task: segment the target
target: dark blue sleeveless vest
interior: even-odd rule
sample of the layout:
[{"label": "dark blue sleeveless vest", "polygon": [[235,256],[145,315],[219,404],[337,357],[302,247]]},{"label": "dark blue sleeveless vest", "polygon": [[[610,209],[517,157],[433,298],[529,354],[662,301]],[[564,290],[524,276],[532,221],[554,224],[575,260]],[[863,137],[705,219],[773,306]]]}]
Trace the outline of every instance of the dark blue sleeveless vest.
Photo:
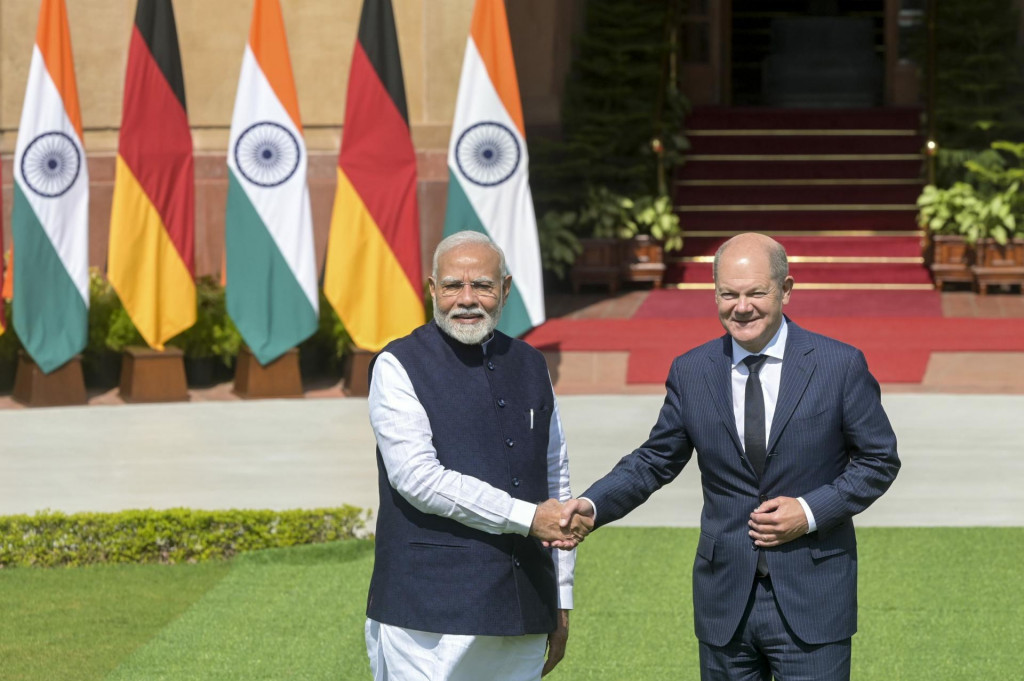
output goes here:
[{"label": "dark blue sleeveless vest", "polygon": [[[557,587],[552,555],[536,538],[510,534],[491,535],[446,518],[418,511],[391,487],[378,449],[380,506],[378,514],[374,569],[368,597],[367,616],[382,623],[437,633],[504,636],[549,633],[556,627]],[[496,331],[485,352],[481,346],[460,344],[431,322],[383,349],[393,354],[407,371],[418,399],[428,415],[439,462],[446,468],[475,477],[524,501],[539,502],[548,499],[547,450],[554,399],[543,355],[525,343]]]}]

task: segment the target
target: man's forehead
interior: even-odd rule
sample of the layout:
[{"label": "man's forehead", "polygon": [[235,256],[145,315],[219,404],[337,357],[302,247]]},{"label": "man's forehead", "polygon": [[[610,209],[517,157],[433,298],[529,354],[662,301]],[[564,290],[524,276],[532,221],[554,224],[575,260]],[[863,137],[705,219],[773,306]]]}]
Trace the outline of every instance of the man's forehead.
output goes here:
[{"label": "man's forehead", "polygon": [[443,278],[447,273],[456,271],[460,273],[466,270],[477,270],[487,274],[496,273],[500,267],[500,259],[495,251],[484,244],[465,244],[454,248],[444,254],[439,258],[438,265],[439,273]]}]

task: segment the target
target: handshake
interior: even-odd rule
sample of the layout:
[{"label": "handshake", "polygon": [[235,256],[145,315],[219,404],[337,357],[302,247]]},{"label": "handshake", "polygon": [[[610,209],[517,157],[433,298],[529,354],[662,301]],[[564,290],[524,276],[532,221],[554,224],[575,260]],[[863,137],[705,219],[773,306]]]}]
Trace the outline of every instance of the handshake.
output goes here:
[{"label": "handshake", "polygon": [[574,549],[593,529],[595,512],[593,506],[587,500],[571,499],[563,504],[556,499],[552,498],[538,505],[530,530],[530,535],[539,538],[545,547],[550,547],[566,550]]}]

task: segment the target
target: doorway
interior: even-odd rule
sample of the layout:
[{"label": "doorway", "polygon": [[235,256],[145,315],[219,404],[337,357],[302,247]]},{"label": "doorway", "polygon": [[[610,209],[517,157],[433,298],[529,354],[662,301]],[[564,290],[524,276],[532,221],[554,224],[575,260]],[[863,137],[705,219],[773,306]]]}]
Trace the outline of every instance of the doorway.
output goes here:
[{"label": "doorway", "polygon": [[883,101],[886,37],[885,32],[886,0],[731,0],[727,76],[729,99],[734,106],[826,107],[864,107],[880,105]]}]

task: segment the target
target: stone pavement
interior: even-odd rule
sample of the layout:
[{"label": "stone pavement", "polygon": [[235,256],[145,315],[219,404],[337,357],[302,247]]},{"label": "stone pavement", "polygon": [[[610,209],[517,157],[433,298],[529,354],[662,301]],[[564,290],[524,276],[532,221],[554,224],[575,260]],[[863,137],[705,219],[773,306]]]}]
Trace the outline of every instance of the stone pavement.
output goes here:
[{"label": "stone pavement", "polygon": [[[49,509],[67,512],[179,507],[210,509],[323,507],[346,503],[375,510],[377,503],[376,469],[365,398],[201,402],[151,405],[101,405],[69,408],[0,410],[0,516]],[[1019,484],[1024,478],[1024,396],[884,393],[883,401],[897,434],[904,469],[888,494],[861,516],[860,524],[882,526],[1024,525],[1024,498]],[[643,440],[655,421],[662,397],[658,395],[569,395],[558,399],[569,443],[574,491],[580,492]],[[699,473],[694,460],[674,482],[619,524],[653,526],[697,526],[701,504]]]}]

